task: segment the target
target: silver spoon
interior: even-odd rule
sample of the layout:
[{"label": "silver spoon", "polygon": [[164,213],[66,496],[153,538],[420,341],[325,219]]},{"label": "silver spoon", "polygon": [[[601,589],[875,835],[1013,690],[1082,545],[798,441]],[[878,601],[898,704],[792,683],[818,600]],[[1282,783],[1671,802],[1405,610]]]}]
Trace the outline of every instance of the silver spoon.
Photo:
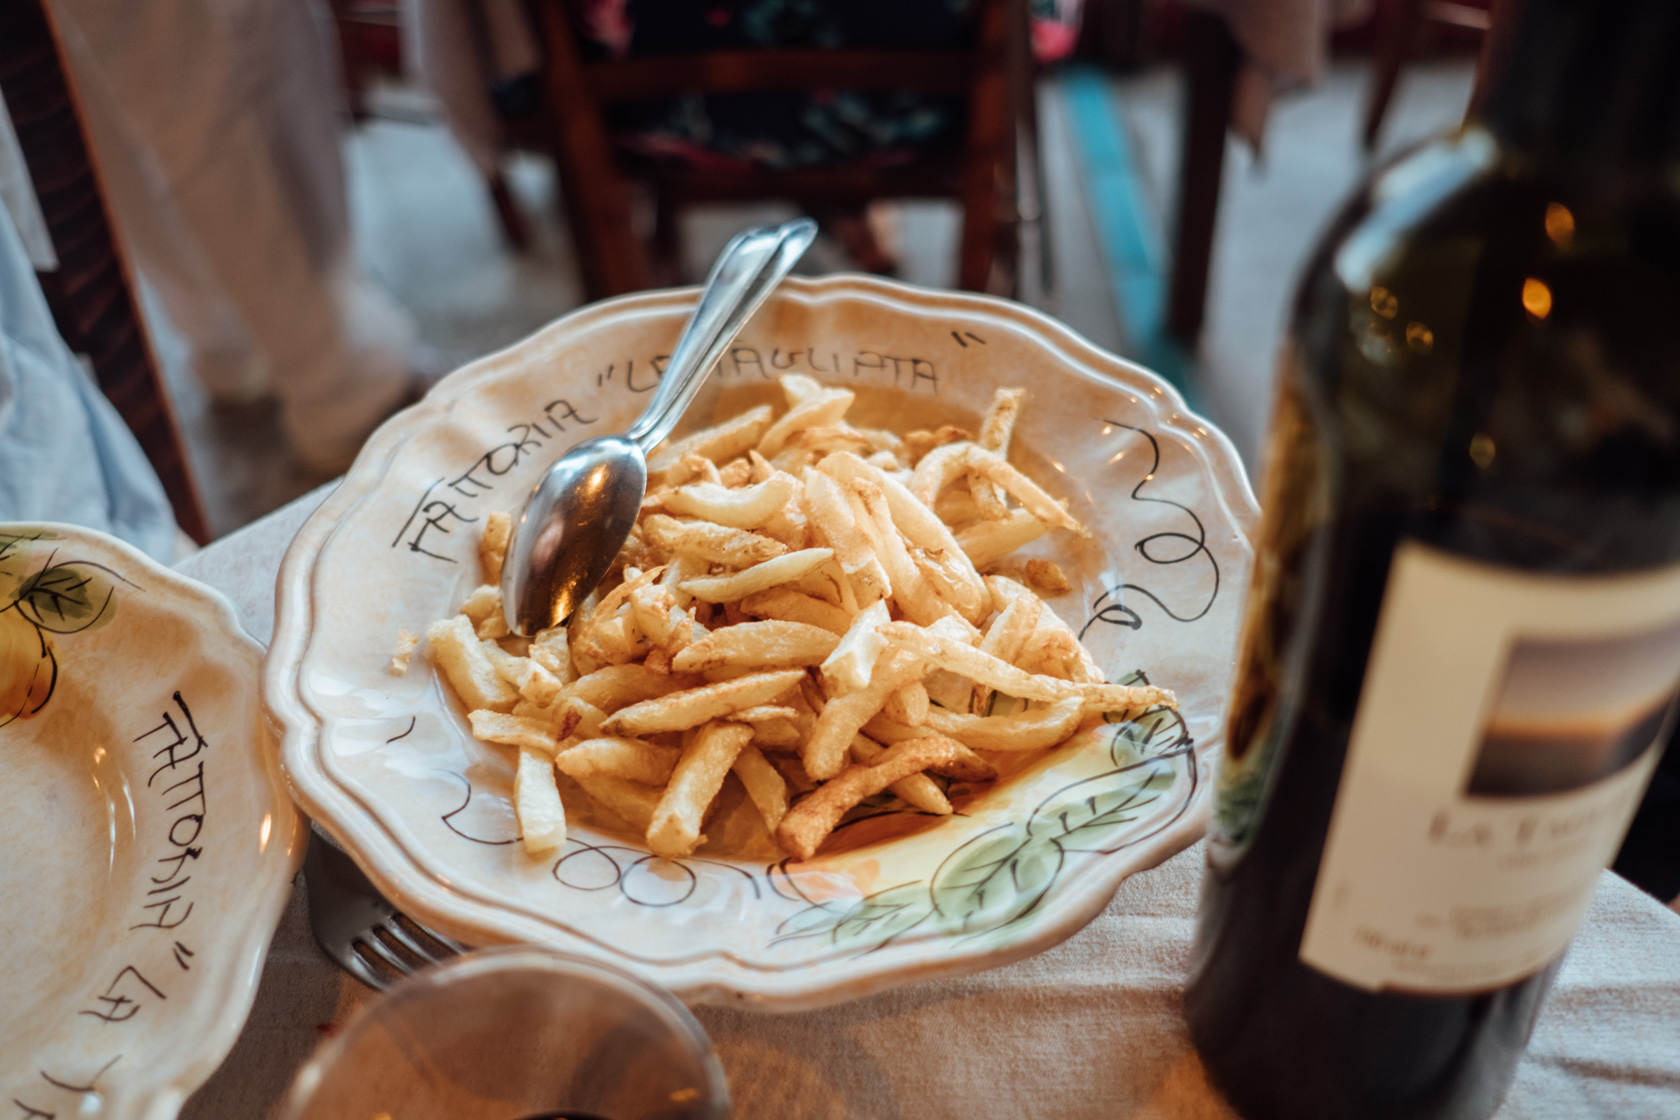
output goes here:
[{"label": "silver spoon", "polygon": [[718,258],[650,403],[627,433],[580,442],[554,463],[532,492],[513,527],[501,581],[506,622],[515,633],[527,636],[564,623],[603,577],[634,526],[647,486],[646,455],[667,437],[726,348],[814,239],[817,225],[807,218],[776,226],[751,229],[736,235]]}]

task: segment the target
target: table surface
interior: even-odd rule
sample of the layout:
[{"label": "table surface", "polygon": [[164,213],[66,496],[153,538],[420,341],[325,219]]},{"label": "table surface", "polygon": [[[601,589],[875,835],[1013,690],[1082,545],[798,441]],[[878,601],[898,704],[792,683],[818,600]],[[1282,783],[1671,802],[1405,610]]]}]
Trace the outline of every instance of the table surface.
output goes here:
[{"label": "table surface", "polygon": [[[703,1006],[695,1010],[721,1055],[739,1118],[892,1118],[1083,1117],[1198,1120],[1236,1116],[1208,1083],[1182,1020],[1182,994],[1202,863],[1200,844],[1123,884],[1110,904],[1085,930],[1036,957],[968,977],[924,982],[819,1011],[782,1015]],[[1680,1117],[1680,916],[1607,871],[1541,1018],[1499,1120]],[[252,1013],[228,1060],[182,1110],[184,1120],[256,1120],[271,1114],[297,1069],[326,1035],[372,995],[320,952],[310,933],[301,876],[275,935]],[[273,631],[275,575],[290,538],[327,492],[324,487],[179,563],[179,570],[228,594],[250,632],[265,644]]]}]

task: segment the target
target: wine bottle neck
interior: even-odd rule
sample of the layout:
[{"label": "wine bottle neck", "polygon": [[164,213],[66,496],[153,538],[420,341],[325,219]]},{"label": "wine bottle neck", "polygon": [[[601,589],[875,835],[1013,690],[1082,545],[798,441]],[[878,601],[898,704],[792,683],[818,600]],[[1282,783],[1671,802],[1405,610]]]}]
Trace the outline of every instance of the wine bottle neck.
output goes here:
[{"label": "wine bottle neck", "polygon": [[1654,171],[1680,162],[1680,3],[1675,0],[1520,0],[1517,21],[1503,67],[1484,106],[1485,124],[1509,149],[1550,169],[1569,175],[1598,176],[1615,171]]}]

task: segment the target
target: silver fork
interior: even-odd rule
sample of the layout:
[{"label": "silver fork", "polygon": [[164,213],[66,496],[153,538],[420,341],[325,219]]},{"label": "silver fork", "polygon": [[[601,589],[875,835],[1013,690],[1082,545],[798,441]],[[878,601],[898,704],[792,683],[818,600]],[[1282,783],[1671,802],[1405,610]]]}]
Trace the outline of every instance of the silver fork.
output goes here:
[{"label": "silver fork", "polygon": [[400,978],[466,951],[464,946],[413,921],[388,903],[350,858],[316,828],[303,864],[311,928],[320,947],[349,974],[375,989],[385,989]]}]

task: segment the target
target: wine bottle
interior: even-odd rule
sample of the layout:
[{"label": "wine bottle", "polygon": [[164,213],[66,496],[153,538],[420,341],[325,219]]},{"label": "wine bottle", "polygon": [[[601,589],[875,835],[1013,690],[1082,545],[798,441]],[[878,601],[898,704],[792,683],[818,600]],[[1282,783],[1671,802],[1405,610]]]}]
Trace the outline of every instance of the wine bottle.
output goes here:
[{"label": "wine bottle", "polygon": [[1262,495],[1263,520],[1220,776],[1186,1005],[1191,1033],[1212,1079],[1248,1120],[1488,1116],[1504,1097],[1551,980],[1653,770],[1680,676],[1680,212],[1675,159],[1680,111],[1680,5],[1668,0],[1526,0],[1481,117],[1376,173],[1334,223],[1301,280],[1282,357]]}]

